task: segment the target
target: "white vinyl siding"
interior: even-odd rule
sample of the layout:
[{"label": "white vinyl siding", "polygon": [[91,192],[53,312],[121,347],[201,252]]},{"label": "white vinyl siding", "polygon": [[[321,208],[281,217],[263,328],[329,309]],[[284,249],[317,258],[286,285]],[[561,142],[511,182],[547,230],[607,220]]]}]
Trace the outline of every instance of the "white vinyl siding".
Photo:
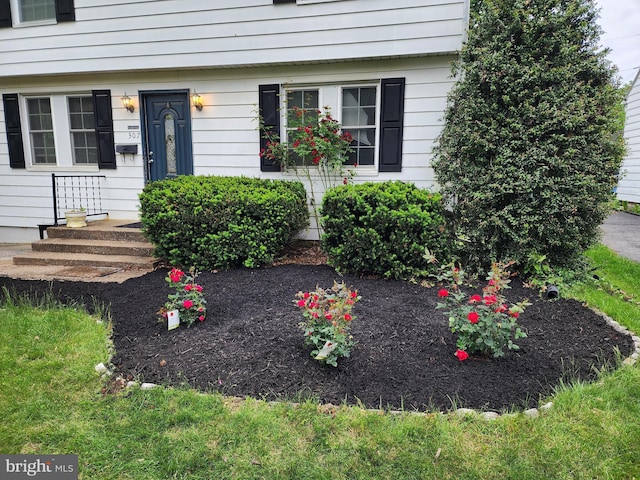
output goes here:
[{"label": "white vinyl siding", "polygon": [[0,28],[0,77],[91,72],[124,72],[133,70],[231,67],[344,61],[434,55],[455,54],[461,48],[467,20],[468,0],[349,0],[298,5],[294,3],[275,5],[269,0],[210,0],[170,1],[142,0],[134,2],[119,0],[76,0],[75,23],[40,25],[36,28]]},{"label": "white vinyl siding", "polygon": [[627,153],[621,169],[621,179],[618,186],[617,197],[621,200],[640,204],[640,71],[637,75],[627,98],[626,111],[626,119],[624,133],[624,137],[627,143]]}]

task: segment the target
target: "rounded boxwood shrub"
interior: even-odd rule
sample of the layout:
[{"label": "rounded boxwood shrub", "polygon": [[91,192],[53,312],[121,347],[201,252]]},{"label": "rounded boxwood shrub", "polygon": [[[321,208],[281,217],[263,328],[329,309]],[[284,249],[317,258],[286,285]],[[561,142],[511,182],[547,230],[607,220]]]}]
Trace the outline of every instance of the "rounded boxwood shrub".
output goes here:
[{"label": "rounded boxwood shrub", "polygon": [[141,220],[148,238],[156,247],[155,254],[174,265],[202,269],[225,269],[241,265],[255,267],[270,263],[292,243],[307,224],[309,217],[304,186],[299,181],[270,180],[242,177],[181,176],[148,184],[140,195]]},{"label": "rounded boxwood shrub", "polygon": [[425,257],[425,247],[441,260],[448,257],[448,239],[445,229],[445,214],[440,195],[419,188],[412,184],[398,181],[379,183],[370,182],[361,184],[340,186],[328,190],[324,197],[322,205],[322,224],[324,231],[321,242],[331,265],[345,272],[382,275],[387,278],[409,278],[435,272],[435,268]]}]

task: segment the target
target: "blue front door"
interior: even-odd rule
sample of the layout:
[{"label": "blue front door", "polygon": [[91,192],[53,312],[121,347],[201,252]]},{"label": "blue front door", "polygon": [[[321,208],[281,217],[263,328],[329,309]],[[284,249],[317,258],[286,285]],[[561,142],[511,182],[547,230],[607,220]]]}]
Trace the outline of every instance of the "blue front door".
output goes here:
[{"label": "blue front door", "polygon": [[144,151],[146,163],[146,181],[152,181],[175,177],[179,175],[193,175],[192,143],[189,92],[185,91],[157,92],[141,92],[143,110],[142,114],[144,123],[143,133]]}]

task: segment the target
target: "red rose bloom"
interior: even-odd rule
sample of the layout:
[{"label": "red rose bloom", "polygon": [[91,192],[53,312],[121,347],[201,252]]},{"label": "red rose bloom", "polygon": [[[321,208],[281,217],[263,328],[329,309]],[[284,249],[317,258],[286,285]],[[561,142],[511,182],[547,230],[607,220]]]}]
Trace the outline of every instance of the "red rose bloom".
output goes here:
[{"label": "red rose bloom", "polygon": [[469,358],[469,357],[468,353],[463,350],[458,349],[455,353],[454,355],[461,361],[463,361]]},{"label": "red rose bloom", "polygon": [[496,303],[497,301],[497,297],[494,295],[486,295],[483,300],[486,305],[492,305]]},{"label": "red rose bloom", "polygon": [[193,285],[192,284],[189,284],[185,285],[184,289],[188,292],[189,292],[193,289]]},{"label": "red rose bloom", "polygon": [[510,313],[508,314],[512,317],[517,319],[519,316],[519,312],[517,311],[513,311],[509,312]]},{"label": "red rose bloom", "polygon": [[449,295],[449,293],[447,289],[440,289],[438,293],[438,297],[442,298],[450,296]]},{"label": "red rose bloom", "polygon": [[350,321],[352,320],[352,316],[348,313],[344,315],[344,317],[345,321]]},{"label": "red rose bloom", "polygon": [[470,303],[475,303],[480,302],[482,301],[482,297],[480,295],[476,294],[472,296],[471,295],[469,302]]},{"label": "red rose bloom", "polygon": [[172,269],[169,275],[172,282],[176,283],[181,281],[182,277],[184,276],[184,272],[178,269],[174,268],[175,269]]},{"label": "red rose bloom", "polygon": [[469,321],[473,324],[475,324],[478,322],[479,316],[477,312],[473,311],[469,313],[467,317]]},{"label": "red rose bloom", "polygon": [[184,308],[188,309],[192,307],[193,307],[193,301],[188,299],[186,300],[184,300],[183,305]]},{"label": "red rose bloom", "polygon": [[302,299],[298,301],[297,305],[300,307],[305,307],[306,303],[306,301]]}]

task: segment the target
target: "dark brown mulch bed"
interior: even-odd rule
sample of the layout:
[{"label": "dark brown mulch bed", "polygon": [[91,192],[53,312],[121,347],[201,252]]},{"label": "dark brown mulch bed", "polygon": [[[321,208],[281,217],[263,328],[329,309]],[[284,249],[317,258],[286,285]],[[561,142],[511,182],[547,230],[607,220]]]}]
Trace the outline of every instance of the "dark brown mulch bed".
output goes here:
[{"label": "dark brown mulch bed", "polygon": [[0,277],[0,285],[16,291],[44,292],[51,286],[55,295],[64,301],[74,299],[92,307],[92,297],[111,305],[116,353],[113,360],[117,373],[145,381],[174,385],[184,383],[203,390],[216,390],[229,395],[290,400],[312,397],[323,402],[361,404],[370,407],[417,409],[449,409],[453,406],[486,409],[536,406],[540,398],[551,394],[561,380],[591,380],[603,364],[615,365],[617,348],[625,357],[632,353],[633,341],[610,328],[600,316],[573,300],[546,301],[514,282],[507,296],[514,301],[527,297],[533,303],[519,319],[529,337],[518,342],[521,348],[502,359],[474,358],[461,363],[455,356],[455,337],[449,332],[446,317],[435,307],[438,291],[405,282],[344,276],[346,283],[357,288],[363,299],[352,310],[356,318],[351,327],[357,343],[350,358],[340,360],[337,368],[322,365],[311,358],[297,326],[302,316],[292,301],[297,291],[331,286],[340,275],[326,265],[287,264],[258,270],[241,269],[200,275],[199,280],[205,290],[209,312],[206,322],[169,332],[154,314],[164,304],[169,288],[164,280],[167,270],[160,270],[122,284],[102,283],[18,281]]}]

